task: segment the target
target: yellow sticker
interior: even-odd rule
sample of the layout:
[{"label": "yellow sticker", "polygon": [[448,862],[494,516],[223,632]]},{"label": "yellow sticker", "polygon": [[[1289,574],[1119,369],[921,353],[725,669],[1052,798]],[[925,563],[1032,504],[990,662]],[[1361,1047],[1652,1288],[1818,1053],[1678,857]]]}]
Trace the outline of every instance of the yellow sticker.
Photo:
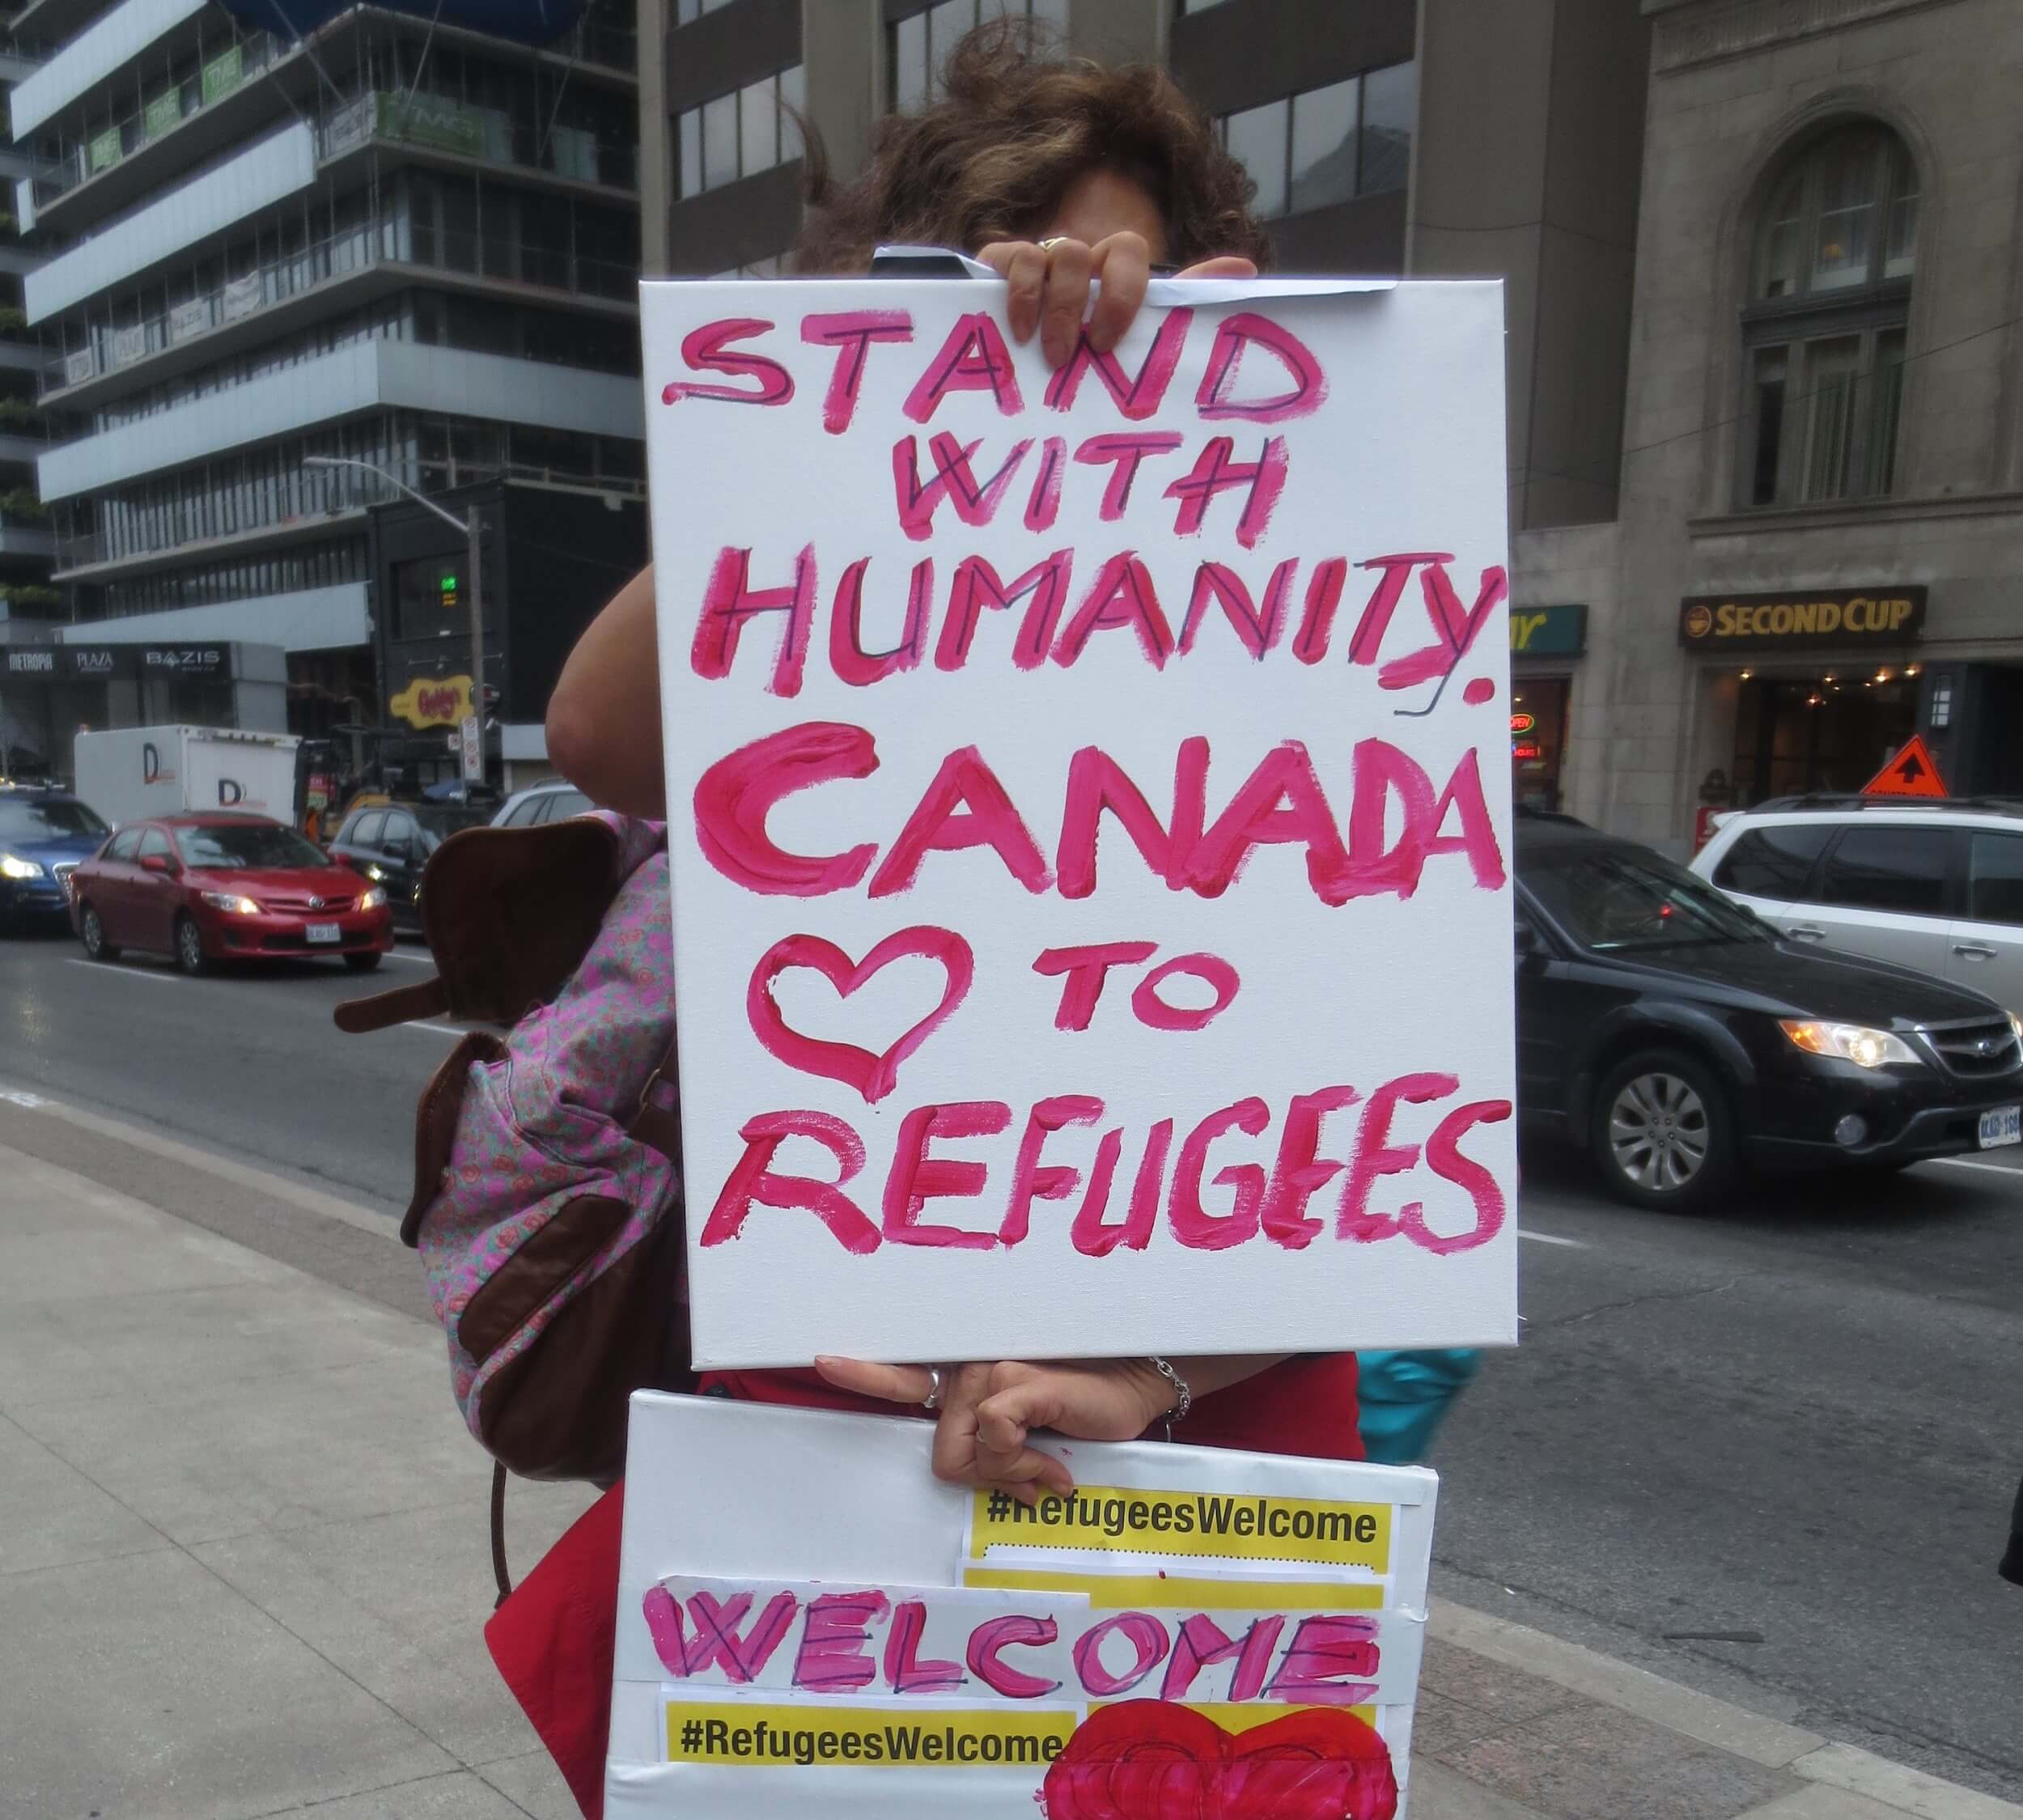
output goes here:
[{"label": "yellow sticker", "polygon": [[[1211,1720],[1226,1733],[1234,1736],[1277,1721],[1292,1713],[1323,1709],[1264,1702],[1231,1704],[1228,1703],[1188,1703],[1190,1709]],[[1377,1708],[1372,1705],[1358,1705],[1345,1709],[1376,1729]],[[1345,1710],[1338,1708],[1324,1709],[1330,1711]]]},{"label": "yellow sticker", "polygon": [[979,1490],[973,1494],[970,1555],[978,1559],[994,1546],[1246,1559],[1355,1566],[1389,1572],[1393,1507],[1260,1495],[1167,1491],[1085,1486],[1067,1495],[1044,1495],[1029,1507],[1001,1492]]},{"label": "yellow sticker", "polygon": [[1045,1766],[1059,1756],[1077,1725],[1074,1712],[1059,1709],[854,1708],[727,1701],[665,1701],[668,1762],[757,1768],[816,1767],[979,1768]]},{"label": "yellow sticker", "polygon": [[1155,1575],[1114,1575],[1048,1568],[1016,1568],[967,1565],[962,1576],[965,1586],[972,1588],[1079,1593],[1087,1595],[1094,1610],[1185,1609],[1190,1612],[1229,1610],[1248,1611],[1324,1611],[1381,1610],[1385,1606],[1385,1589],[1380,1583],[1283,1581],[1255,1579],[1202,1579]]}]

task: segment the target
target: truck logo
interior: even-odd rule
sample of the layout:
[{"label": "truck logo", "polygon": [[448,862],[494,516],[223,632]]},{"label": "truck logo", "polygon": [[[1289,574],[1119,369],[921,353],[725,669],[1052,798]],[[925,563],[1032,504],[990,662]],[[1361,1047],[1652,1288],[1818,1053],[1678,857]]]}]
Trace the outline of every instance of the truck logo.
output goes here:
[{"label": "truck logo", "polygon": [[236,780],[227,778],[220,778],[218,787],[218,800],[221,806],[236,804],[244,800],[244,793],[243,785]]},{"label": "truck logo", "polygon": [[142,752],[142,783],[146,784],[175,783],[178,774],[172,769],[163,769],[158,748],[151,742],[144,742]]}]

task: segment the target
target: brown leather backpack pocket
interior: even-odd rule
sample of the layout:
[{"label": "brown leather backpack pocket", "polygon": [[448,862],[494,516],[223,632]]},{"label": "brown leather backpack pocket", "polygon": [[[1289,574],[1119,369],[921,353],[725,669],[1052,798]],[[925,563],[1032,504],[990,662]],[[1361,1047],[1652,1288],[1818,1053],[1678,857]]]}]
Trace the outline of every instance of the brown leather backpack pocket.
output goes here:
[{"label": "brown leather backpack pocket", "polygon": [[630,1213],[626,1202],[602,1197],[581,1197],[566,1203],[541,1228],[514,1251],[470,1299],[458,1322],[458,1340],[480,1365],[540,1308],[558,1296],[566,1283],[613,1238]]}]

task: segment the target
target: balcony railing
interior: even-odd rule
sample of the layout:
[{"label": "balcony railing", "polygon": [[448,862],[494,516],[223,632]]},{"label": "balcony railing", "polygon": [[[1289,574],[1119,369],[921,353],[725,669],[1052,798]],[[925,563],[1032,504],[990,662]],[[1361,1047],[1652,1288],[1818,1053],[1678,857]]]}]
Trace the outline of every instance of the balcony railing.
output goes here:
[{"label": "balcony railing", "polygon": [[[276,541],[278,537],[312,537],[320,529],[339,532],[371,506],[399,503],[400,493],[359,469],[302,469],[286,476],[281,513],[269,520],[242,526],[235,531],[150,541],[140,535],[57,532],[53,537],[54,570],[58,575],[106,562],[144,562],[174,558],[182,553],[216,550],[221,560],[233,547]],[[524,464],[423,462],[410,478],[424,492],[495,478],[644,498],[644,483],[628,477],[595,475]],[[37,523],[33,528],[46,532],[49,527]]]},{"label": "balcony railing", "polygon": [[291,53],[291,48],[262,33],[248,37],[206,62],[196,74],[79,140],[63,142],[55,167],[36,179],[34,193],[38,207],[45,206],[164,136],[186,119],[218,101]]},{"label": "balcony railing", "polygon": [[412,265],[626,303],[636,297],[637,268],[574,252],[415,226],[401,218],[390,218],[335,234],[129,325],[94,327],[88,346],[66,352],[43,377],[43,397],[135,364],[231,323],[257,315],[329,282],[388,264]]},{"label": "balcony railing", "polygon": [[319,161],[327,163],[372,142],[404,145],[613,189],[631,189],[636,185],[637,151],[630,143],[600,139],[587,129],[557,125],[549,128],[536,139],[531,128],[502,109],[483,107],[419,90],[410,94],[368,89],[329,113],[318,125]]},{"label": "balcony railing", "polygon": [[[519,146],[511,117],[502,112],[418,91],[410,99],[406,94],[368,91],[337,109],[322,123],[324,159],[337,156],[370,138],[420,145],[618,188],[633,187],[637,155],[631,146],[599,140],[584,129],[561,126],[549,129],[538,158]],[[196,74],[82,139],[63,145],[56,163],[35,179],[34,198],[43,207],[112,168],[296,53],[293,47],[262,34],[248,37],[206,62]],[[632,33],[584,20],[570,36],[587,34],[613,55],[622,46],[626,68],[632,55]]]}]

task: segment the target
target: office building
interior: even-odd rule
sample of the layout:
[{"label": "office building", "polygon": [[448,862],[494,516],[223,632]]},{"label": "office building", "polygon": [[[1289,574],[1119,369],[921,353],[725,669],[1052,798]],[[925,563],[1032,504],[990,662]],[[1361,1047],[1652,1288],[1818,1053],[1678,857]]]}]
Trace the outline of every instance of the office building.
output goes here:
[{"label": "office building", "polygon": [[642,235],[648,274],[774,275],[800,227],[804,172],[796,114],[809,121],[839,175],[859,170],[878,119],[931,95],[946,50],[982,16],[1028,16],[1071,52],[1113,60],[1160,60],[1209,114],[1250,172],[1283,270],[1432,278],[1499,276],[1508,286],[1510,505],[1516,597],[1529,606],[1527,639],[1515,657],[1522,728],[1512,737],[1517,787],[1529,800],[1556,801],[1584,663],[1587,596],[1555,592],[1589,579],[1554,566],[1533,587],[1526,574],[1532,537],[1550,528],[1614,520],[1627,354],[1649,25],[1626,0],[639,0]]},{"label": "office building", "polygon": [[[626,0],[597,0],[566,38],[537,48],[464,29],[418,10],[365,6],[340,11],[303,39],[261,30],[257,6],[192,0],[33,0],[15,23],[45,53],[11,95],[14,137],[39,163],[15,184],[18,216],[49,248],[25,282],[24,313],[45,350],[40,401],[55,435],[38,468],[70,642],[280,646],[286,653],[291,728],[307,734],[383,723],[371,634],[367,509],[399,496],[386,476],[423,494],[511,478],[517,510],[537,515],[541,490],[637,498],[644,486],[634,286],[638,265],[634,33]],[[66,728],[50,725],[51,763],[64,769]]]}]

